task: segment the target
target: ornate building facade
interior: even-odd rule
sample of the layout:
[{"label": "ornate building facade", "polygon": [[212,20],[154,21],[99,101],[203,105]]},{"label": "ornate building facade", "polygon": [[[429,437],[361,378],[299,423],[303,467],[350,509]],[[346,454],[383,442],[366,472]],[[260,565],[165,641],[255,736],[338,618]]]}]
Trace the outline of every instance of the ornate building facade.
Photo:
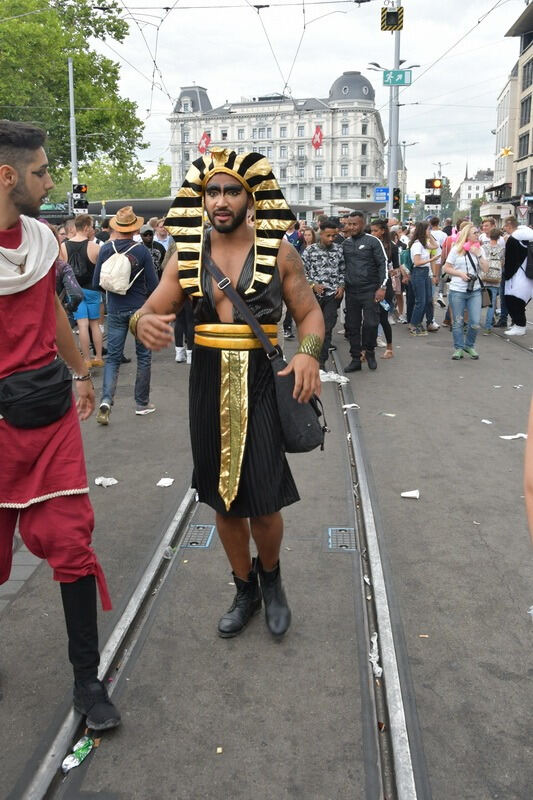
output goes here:
[{"label": "ornate building facade", "polygon": [[[301,219],[311,220],[318,213],[335,214],[344,209],[357,209],[373,213],[382,205],[373,202],[373,189],[384,183],[384,134],[381,119],[374,102],[375,93],[371,83],[358,72],[344,72],[332,85],[327,98],[295,99],[280,95],[271,95],[227,103],[213,109],[205,88],[197,86],[183,87],[171,117],[171,143],[172,193],[176,192],[191,161],[199,156],[198,145],[206,133],[211,145],[224,146],[239,152],[254,150],[267,156],[289,203]],[[319,147],[312,146],[317,127],[321,132],[321,143]]]}]

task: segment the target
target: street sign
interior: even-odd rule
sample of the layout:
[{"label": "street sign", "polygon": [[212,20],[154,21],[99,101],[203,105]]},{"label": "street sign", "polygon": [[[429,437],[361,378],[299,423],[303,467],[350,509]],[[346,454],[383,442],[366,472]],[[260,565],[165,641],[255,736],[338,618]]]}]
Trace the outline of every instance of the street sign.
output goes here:
[{"label": "street sign", "polygon": [[401,69],[397,70],[383,70],[383,85],[388,86],[409,86],[412,82],[412,70],[408,69],[404,70]]},{"label": "street sign", "polygon": [[517,206],[517,217],[520,219],[526,219],[528,214],[529,207],[526,205],[521,205]]},{"label": "street sign", "polygon": [[389,198],[389,191],[388,187],[374,187],[374,202],[380,202],[387,203]]}]

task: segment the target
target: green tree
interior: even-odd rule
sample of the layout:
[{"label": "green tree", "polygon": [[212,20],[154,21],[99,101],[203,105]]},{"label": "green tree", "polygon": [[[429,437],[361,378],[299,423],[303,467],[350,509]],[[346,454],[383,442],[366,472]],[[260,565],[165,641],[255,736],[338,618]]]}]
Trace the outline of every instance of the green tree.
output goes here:
[{"label": "green tree", "polygon": [[441,195],[441,205],[440,216],[443,225],[445,218],[452,217],[456,207],[451,191],[451,188],[449,178],[443,176],[442,180]]},{"label": "green tree", "polygon": [[127,24],[120,16],[121,6],[114,0],[105,0],[97,6],[90,0],[50,0],[46,5],[40,0],[2,0],[0,25],[0,70],[2,84],[0,115],[8,119],[32,122],[43,126],[48,132],[47,150],[53,170],[70,164],[69,106],[67,58],[73,58],[78,156],[80,162],[95,158],[104,153],[115,163],[131,159],[131,154],[142,145],[143,124],[136,115],[136,104],[118,94],[119,65],[97,53],[88,46],[90,38],[123,40],[128,32]]},{"label": "green tree", "polygon": [[480,225],[481,221],[480,206],[486,203],[486,199],[484,195],[481,198],[473,199],[471,205],[470,218],[472,222],[476,225]]},{"label": "green tree", "polygon": [[[85,165],[81,165],[79,169],[79,179],[88,185],[88,192],[89,200],[99,202],[122,198],[138,199],[153,197],[164,197],[170,195],[171,168],[160,161],[156,172],[152,176],[144,177],[142,165],[135,158],[119,165],[114,164],[110,159],[104,157]],[[55,202],[64,202],[70,187],[70,174],[67,167],[56,179],[56,185],[50,194],[50,199]]]}]

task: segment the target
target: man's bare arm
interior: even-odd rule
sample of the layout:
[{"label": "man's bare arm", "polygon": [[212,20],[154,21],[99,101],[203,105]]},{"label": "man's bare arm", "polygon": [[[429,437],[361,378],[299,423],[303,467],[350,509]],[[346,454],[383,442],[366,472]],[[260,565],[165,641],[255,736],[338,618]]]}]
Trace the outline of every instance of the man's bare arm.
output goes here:
[{"label": "man's bare arm", "polygon": [[169,323],[173,321],[186,301],[186,296],[178,280],[179,269],[177,253],[174,253],[168,261],[158,286],[139,310],[140,316],[137,326],[137,336],[146,347],[153,350],[160,350],[169,345],[173,340],[173,335]]},{"label": "man's bare arm", "polygon": [[[56,294],[55,297],[56,335],[56,342],[59,354],[75,374],[82,376],[87,374],[87,368],[83,358],[76,345],[72,331],[65,312]],[[91,381],[76,382],[77,396],[77,409],[79,417],[83,420],[88,418],[94,409],[95,404],[94,389]]]}]

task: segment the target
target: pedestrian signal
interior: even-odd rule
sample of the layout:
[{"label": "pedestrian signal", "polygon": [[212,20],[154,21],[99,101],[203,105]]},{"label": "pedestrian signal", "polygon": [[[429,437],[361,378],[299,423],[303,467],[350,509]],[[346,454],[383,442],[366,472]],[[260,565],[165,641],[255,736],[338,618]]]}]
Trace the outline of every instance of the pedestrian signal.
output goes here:
[{"label": "pedestrian signal", "polygon": [[397,209],[398,210],[400,209],[401,197],[400,189],[398,188],[394,188],[393,191],[393,209]]},{"label": "pedestrian signal", "polygon": [[87,209],[89,204],[87,197],[88,186],[85,184],[73,184],[72,191],[72,197],[73,209],[75,213],[83,213]]},{"label": "pedestrian signal", "polygon": [[429,178],[431,179],[426,179],[425,184],[425,188],[427,189],[440,190],[442,187],[442,180],[439,178]]},{"label": "pedestrian signal", "polygon": [[395,9],[383,8],[381,10],[381,31],[390,31],[401,30],[403,29],[404,11],[403,7]]}]

